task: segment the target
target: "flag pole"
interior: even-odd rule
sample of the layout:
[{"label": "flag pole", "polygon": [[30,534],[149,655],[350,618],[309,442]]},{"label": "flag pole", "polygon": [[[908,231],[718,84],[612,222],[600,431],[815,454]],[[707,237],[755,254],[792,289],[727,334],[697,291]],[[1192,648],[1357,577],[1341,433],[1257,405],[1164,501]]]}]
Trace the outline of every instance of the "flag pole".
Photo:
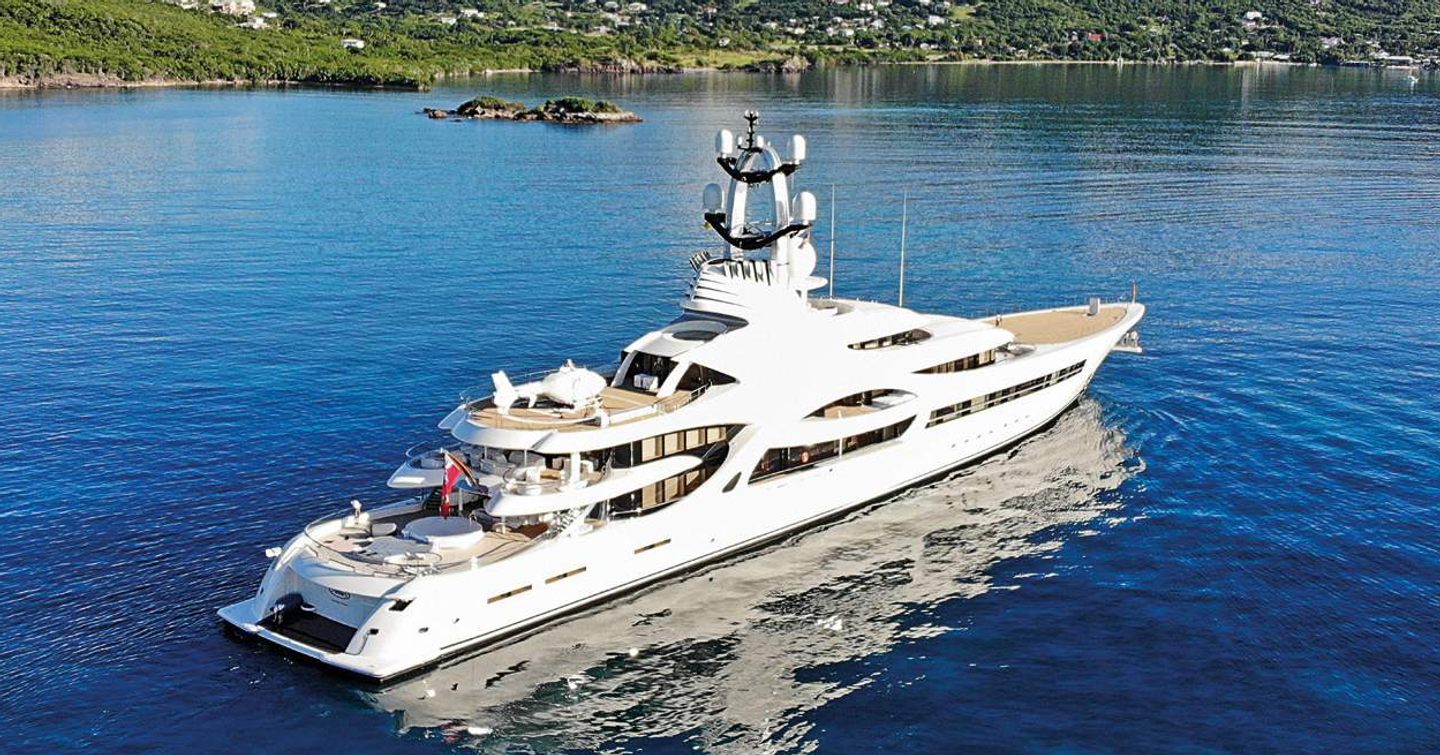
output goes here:
[{"label": "flag pole", "polygon": [[908,189],[903,193],[902,204],[902,223],[900,249],[900,259],[898,305],[904,307],[905,274],[906,258],[906,247],[908,212]]},{"label": "flag pole", "polygon": [[835,200],[836,190],[835,184],[832,181],[831,192],[831,206],[829,252],[829,266],[828,270],[829,284],[828,298],[834,299],[835,274],[835,233],[836,226],[835,222],[836,214]]}]

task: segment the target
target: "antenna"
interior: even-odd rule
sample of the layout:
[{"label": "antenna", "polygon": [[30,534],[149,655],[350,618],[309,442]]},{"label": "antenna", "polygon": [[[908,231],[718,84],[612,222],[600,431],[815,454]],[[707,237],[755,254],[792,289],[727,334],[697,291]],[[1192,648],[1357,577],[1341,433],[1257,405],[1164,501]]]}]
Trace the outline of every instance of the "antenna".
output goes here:
[{"label": "antenna", "polygon": [[906,247],[908,212],[908,189],[904,193],[902,201],[902,222],[900,252],[900,265],[899,286],[898,305],[903,307],[904,303],[904,295],[906,252]]},{"label": "antenna", "polygon": [[829,243],[829,265],[828,269],[829,285],[828,297],[834,299],[835,271],[835,225],[836,209],[835,203],[836,187],[832,182],[831,191],[830,236]]}]

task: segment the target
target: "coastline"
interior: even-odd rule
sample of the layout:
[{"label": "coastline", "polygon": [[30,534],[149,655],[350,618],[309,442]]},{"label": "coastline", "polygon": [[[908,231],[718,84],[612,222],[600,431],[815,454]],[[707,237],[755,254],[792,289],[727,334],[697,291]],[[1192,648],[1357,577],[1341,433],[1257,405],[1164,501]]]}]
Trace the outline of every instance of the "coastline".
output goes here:
[{"label": "coastline", "polygon": [[250,87],[271,88],[296,87],[331,87],[357,89],[402,88],[354,83],[333,83],[281,80],[267,80],[261,81],[221,79],[196,80],[165,78],[127,79],[110,75],[84,74],[63,74],[35,80],[28,77],[0,77],[0,91],[31,91],[53,89],[132,89],[155,88],[238,88]]},{"label": "coastline", "polygon": [[[429,86],[336,81],[328,82],[293,80],[245,80],[215,79],[199,80],[164,78],[126,79],[112,75],[92,74],[62,74],[38,79],[0,75],[0,92],[64,89],[233,88],[309,88],[426,90]],[[844,63],[818,63],[810,68],[890,66],[1058,66],[1062,65],[1187,67],[1192,66],[1228,67],[1326,67],[1325,64],[1267,60],[1214,61],[1210,60],[1160,61],[1146,60],[1081,60],[1059,59],[1000,60],[990,59],[850,62]],[[615,71],[603,68],[557,71],[553,73],[584,73],[609,76],[643,75],[647,76],[704,73],[772,73],[717,66],[694,66],[672,69]],[[431,84],[503,74],[530,74],[547,73],[544,69],[524,68],[501,68],[470,72],[441,72],[436,74]],[[1371,66],[1380,70],[1394,66]]]},{"label": "coastline", "polygon": [[1012,60],[998,59],[936,60],[920,61],[888,61],[881,64],[904,66],[924,65],[947,66],[982,65],[1011,66],[1038,65],[1150,66],[1166,67],[1210,66],[1217,67],[1236,67],[1265,65],[1311,67],[1323,67],[1321,63],[1307,63],[1288,61],[1264,60],[1238,60],[1234,61],[1192,60],[1161,61],[1155,60],[1089,60],[1056,58],[1058,59],[1016,59]]}]

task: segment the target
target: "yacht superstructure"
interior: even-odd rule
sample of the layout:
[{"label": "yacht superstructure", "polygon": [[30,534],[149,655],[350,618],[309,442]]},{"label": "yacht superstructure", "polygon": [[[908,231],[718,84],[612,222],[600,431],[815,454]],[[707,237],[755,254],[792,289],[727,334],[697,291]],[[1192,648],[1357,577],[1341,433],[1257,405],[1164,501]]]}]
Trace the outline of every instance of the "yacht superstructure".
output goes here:
[{"label": "yacht superstructure", "polygon": [[255,596],[221,609],[220,616],[233,627],[334,667],[377,681],[393,679],[665,577],[775,539],[978,459],[1042,428],[1075,401],[1111,350],[1131,347],[1144,307],[1135,301],[1023,312],[982,320],[923,313],[885,304],[814,296],[827,280],[815,275],[816,253],[811,238],[818,203],[810,192],[791,193],[790,179],[806,159],[806,141],[792,136],[786,157],[756,132],[754,112],[742,139],[722,130],[717,138],[717,162],[730,181],[704,189],[705,219],[723,240],[720,249],[690,258],[695,274],[676,320],[629,343],[614,370],[592,370],[569,363],[552,372],[521,377],[495,372],[492,395],[464,400],[439,423],[454,441],[410,456],[388,482],[414,495],[397,503],[324,517],[269,554],[271,562]]}]

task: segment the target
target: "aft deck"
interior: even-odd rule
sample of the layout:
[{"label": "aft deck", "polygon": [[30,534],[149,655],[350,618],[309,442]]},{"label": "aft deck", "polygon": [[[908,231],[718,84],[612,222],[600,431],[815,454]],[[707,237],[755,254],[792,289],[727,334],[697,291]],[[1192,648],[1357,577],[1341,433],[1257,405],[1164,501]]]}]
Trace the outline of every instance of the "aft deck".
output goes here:
[{"label": "aft deck", "polygon": [[542,406],[527,408],[522,401],[503,412],[489,400],[472,408],[470,415],[471,421],[486,427],[509,429],[575,431],[594,429],[604,424],[619,425],[667,413],[683,406],[699,395],[700,391],[680,392],[661,398],[651,393],[610,386],[606,386],[599,395],[599,406],[581,408]]},{"label": "aft deck", "polygon": [[475,566],[502,560],[524,549],[547,530],[548,524],[538,524],[515,528],[504,533],[490,528],[475,544],[456,548],[436,548],[404,536],[406,526],[416,520],[436,516],[435,509],[427,507],[378,517],[368,527],[331,529],[324,534],[311,533],[312,540],[330,553],[363,570],[385,573],[394,571],[440,569],[468,562]]},{"label": "aft deck", "polygon": [[1004,329],[1014,334],[1017,341],[1024,344],[1043,345],[1067,342],[1093,335],[1121,322],[1126,315],[1127,307],[1123,305],[1102,306],[1096,315],[1089,315],[1086,307],[998,316],[988,319],[988,323]]}]

